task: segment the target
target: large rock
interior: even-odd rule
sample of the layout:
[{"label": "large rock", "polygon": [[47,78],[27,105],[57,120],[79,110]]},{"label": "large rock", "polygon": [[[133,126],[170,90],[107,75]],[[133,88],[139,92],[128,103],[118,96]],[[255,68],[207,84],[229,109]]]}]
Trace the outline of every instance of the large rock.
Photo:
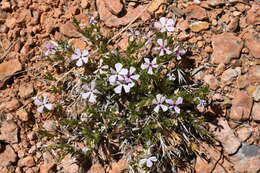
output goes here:
[{"label": "large rock", "polygon": [[10,145],[8,145],[4,148],[6,149],[1,153],[0,154],[0,167],[3,166],[1,167],[5,167],[10,165],[15,162],[16,162],[17,159],[17,155],[13,149]]},{"label": "large rock", "polygon": [[105,2],[105,4],[108,9],[111,13],[115,15],[119,15],[121,11],[122,11],[124,6],[123,5],[121,2],[121,0],[104,0]]},{"label": "large rock", "polygon": [[247,77],[248,77],[247,79],[249,80],[251,84],[256,83],[260,81],[260,65],[254,65],[256,66],[252,66],[249,70]]},{"label": "large rock", "polygon": [[74,25],[69,21],[67,23],[60,25],[60,32],[66,36],[69,37],[80,37],[80,33],[79,33]]},{"label": "large rock", "polygon": [[212,130],[214,129],[213,133],[216,137],[221,143],[223,146],[224,150],[227,154],[231,155],[237,152],[240,146],[241,146],[241,142],[239,140],[234,134],[233,130],[229,127],[228,123],[224,118],[220,118],[219,120],[218,118],[218,125],[213,127]]},{"label": "large rock", "polygon": [[5,81],[15,73],[21,70],[22,70],[22,66],[18,59],[12,59],[14,60],[10,60],[6,62],[4,62],[0,64],[0,89],[3,86]]},{"label": "large rock", "polygon": [[4,121],[1,125],[1,127],[0,132],[1,132],[0,136],[0,140],[3,140],[8,143],[17,143],[18,141],[18,127],[15,122],[11,121]]},{"label": "large rock", "polygon": [[188,6],[185,10],[185,13],[187,17],[187,18],[191,19],[195,19],[202,20],[208,18],[207,13],[205,9],[197,5],[192,5]]},{"label": "large rock", "polygon": [[243,91],[239,91],[239,90],[235,93],[235,97],[232,101],[232,106],[231,110],[230,117],[232,120],[248,120],[250,118],[250,114],[253,102],[252,98],[245,92]]},{"label": "large rock", "polygon": [[260,24],[260,2],[254,2],[250,10],[248,11],[246,20],[248,24],[256,25]]},{"label": "large rock", "polygon": [[228,64],[232,58],[239,58],[241,50],[242,50],[243,44],[242,40],[238,37],[234,36],[234,34],[226,32],[218,35],[213,36],[212,41],[213,50],[212,59],[213,63],[219,64],[222,63]]},{"label": "large rock", "polygon": [[[260,33],[255,32],[251,32],[247,34],[246,37],[246,41],[245,43],[249,50],[251,55],[255,57],[256,58],[260,58]],[[259,19],[260,22],[260,17]],[[258,15],[260,16],[260,14]]]}]

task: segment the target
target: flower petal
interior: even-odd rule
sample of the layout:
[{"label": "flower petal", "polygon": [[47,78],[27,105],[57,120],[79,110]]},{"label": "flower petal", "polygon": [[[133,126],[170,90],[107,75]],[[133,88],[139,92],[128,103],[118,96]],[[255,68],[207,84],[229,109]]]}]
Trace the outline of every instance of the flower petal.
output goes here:
[{"label": "flower petal", "polygon": [[116,72],[120,72],[123,66],[121,63],[119,63],[115,64],[115,66]]},{"label": "flower petal", "polygon": [[147,159],[141,159],[139,162],[140,166],[141,165],[145,164]]},{"label": "flower petal", "polygon": [[167,31],[169,32],[173,32],[175,29],[175,27],[171,26],[166,26]]},{"label": "flower petal", "polygon": [[134,67],[130,67],[129,72],[131,74],[133,74],[136,70],[136,68]]},{"label": "flower petal", "polygon": [[153,156],[149,158],[151,161],[156,162],[157,160],[158,159],[154,156]]},{"label": "flower petal", "polygon": [[121,70],[119,74],[122,75],[127,75],[128,74],[128,70],[124,68],[122,69]]},{"label": "flower petal", "polygon": [[88,99],[90,95],[90,92],[85,92],[87,93],[83,93],[81,97],[84,99]]},{"label": "flower petal", "polygon": [[138,80],[140,76],[141,75],[135,74],[137,75],[133,75],[132,74],[131,79],[136,80]]},{"label": "flower petal", "polygon": [[122,91],[122,84],[119,85],[115,88],[114,89],[115,93],[120,94]]},{"label": "flower petal", "polygon": [[84,63],[88,63],[88,57],[84,57],[82,58],[81,58]]},{"label": "flower petal", "polygon": [[174,103],[174,101],[170,99],[166,99],[166,103],[167,103],[171,105],[175,104]]},{"label": "flower petal", "polygon": [[86,56],[89,55],[89,51],[88,50],[84,50],[82,54],[82,56]]},{"label": "flower petal", "polygon": [[178,104],[182,104],[183,102],[183,98],[182,97],[178,97],[176,101],[177,106]]},{"label": "flower petal", "polygon": [[180,112],[180,108],[178,106],[174,106],[174,108],[175,112],[179,114]]},{"label": "flower petal", "polygon": [[168,25],[174,25],[175,24],[175,20],[171,19],[168,19],[166,23]]},{"label": "flower petal", "polygon": [[110,84],[113,83],[115,83],[117,76],[118,75],[113,75],[109,77],[109,80]]},{"label": "flower petal", "polygon": [[83,62],[81,58],[79,59],[78,60],[76,64],[78,67],[82,66],[83,64]]},{"label": "flower petal", "polygon": [[168,110],[168,106],[164,105],[161,105],[161,107],[164,112]]},{"label": "flower petal", "polygon": [[81,56],[81,52],[79,48],[76,48],[74,52],[77,54],[75,55]]},{"label": "flower petal", "polygon": [[38,97],[33,98],[34,100],[34,104],[38,106],[42,105],[44,103],[37,98]]},{"label": "flower petal", "polygon": [[96,101],[96,96],[92,93],[91,93],[88,101],[92,103],[95,103]]},{"label": "flower petal", "polygon": [[158,113],[160,108],[160,106],[158,104],[154,109],[155,112]]},{"label": "flower petal", "polygon": [[155,22],[154,25],[155,28],[162,28],[163,26],[161,23],[157,22]]},{"label": "flower petal", "polygon": [[149,65],[145,63],[141,64],[141,69],[147,69]]},{"label": "flower petal", "polygon": [[79,59],[79,56],[75,54],[74,53],[71,57],[72,61],[73,60]]},{"label": "flower petal", "polygon": [[158,39],[157,42],[160,46],[164,46],[163,40],[162,39]]},{"label": "flower petal", "polygon": [[151,160],[149,159],[147,159],[146,164],[147,167],[151,168],[153,164]]},{"label": "flower petal", "polygon": [[148,69],[148,74],[152,75],[153,74],[153,70],[150,66]]},{"label": "flower petal", "polygon": [[123,87],[125,91],[125,93],[129,93],[130,91],[130,86],[128,85],[123,85]]},{"label": "flower petal", "polygon": [[45,108],[49,109],[47,110],[52,110],[53,109],[53,105],[51,104],[45,104],[45,106],[44,104]]},{"label": "flower petal", "polygon": [[167,18],[163,17],[162,16],[159,20],[163,26],[164,25],[165,25],[167,21]]},{"label": "flower petal", "polygon": [[43,104],[46,104],[48,101],[48,96],[43,96]]},{"label": "flower petal", "polygon": [[42,113],[44,108],[44,105],[41,106],[37,108],[37,112],[38,112]]},{"label": "flower petal", "polygon": [[160,52],[159,56],[163,56],[164,54],[164,49],[161,49]]}]

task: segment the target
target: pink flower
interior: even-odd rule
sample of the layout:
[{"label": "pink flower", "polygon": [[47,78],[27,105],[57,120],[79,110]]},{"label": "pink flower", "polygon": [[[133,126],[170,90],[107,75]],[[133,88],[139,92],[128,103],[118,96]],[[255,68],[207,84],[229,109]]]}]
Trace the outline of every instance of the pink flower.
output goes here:
[{"label": "pink flower", "polygon": [[170,110],[171,108],[173,111],[173,108],[175,112],[179,114],[180,112],[180,108],[178,106],[183,103],[183,98],[182,97],[178,97],[175,103],[173,100],[169,99],[166,100],[166,104],[167,102],[170,106],[169,107]]},{"label": "pink flower", "polygon": [[165,53],[166,51],[166,54],[170,54],[173,52],[169,50],[164,43],[165,42],[161,39],[158,39],[157,42],[159,45],[159,47],[155,47],[155,50],[159,50],[160,52],[159,56],[161,56],[165,55]]},{"label": "pink flower", "polygon": [[156,63],[156,58],[154,58],[151,62],[148,58],[144,58],[145,64],[144,62],[141,66],[141,69],[148,69],[148,74],[152,74],[151,75],[153,74],[153,69],[158,67],[158,65]]},{"label": "pink flower", "polygon": [[45,110],[43,109],[52,110],[53,108],[52,104],[48,103],[48,96],[43,96],[43,101],[42,101],[36,97],[33,97],[34,103],[37,107],[38,105],[37,111],[41,113]]},{"label": "pink flower", "polygon": [[172,19],[168,19],[164,17],[161,17],[159,21],[161,22],[156,22],[154,25],[155,27],[160,29],[160,32],[167,32],[165,31],[171,32],[175,30],[174,24],[175,26],[176,21]]},{"label": "pink flower", "polygon": [[88,50],[84,50],[81,54],[81,52],[79,48],[76,48],[73,55],[72,55],[71,59],[73,60],[77,60],[76,65],[79,67],[83,65],[85,62],[85,64],[88,63],[88,58],[89,52]]},{"label": "pink flower", "polygon": [[153,100],[152,103],[153,104],[157,105],[156,106],[154,109],[154,110],[157,114],[161,108],[164,112],[168,110],[168,106],[167,106],[162,103],[164,103],[166,99],[167,98],[161,95],[162,94],[157,94],[156,97],[157,98]]}]

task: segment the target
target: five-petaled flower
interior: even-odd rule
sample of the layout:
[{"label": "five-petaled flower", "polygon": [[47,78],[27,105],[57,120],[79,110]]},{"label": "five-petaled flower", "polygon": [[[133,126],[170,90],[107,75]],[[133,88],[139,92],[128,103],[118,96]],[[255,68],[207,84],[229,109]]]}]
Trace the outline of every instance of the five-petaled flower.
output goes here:
[{"label": "five-petaled flower", "polygon": [[162,96],[164,95],[158,94],[156,96],[156,100],[155,98],[152,102],[152,104],[155,104],[156,106],[154,109],[154,110],[157,114],[161,108],[164,112],[168,110],[168,106],[164,105],[165,100],[166,102],[166,97]]},{"label": "five-petaled flower", "polygon": [[73,55],[72,55],[71,59],[73,60],[77,60],[76,65],[79,67],[83,65],[85,62],[85,64],[88,63],[88,58],[89,52],[88,50],[84,50],[81,54],[81,52],[79,48],[76,48]]},{"label": "five-petaled flower", "polygon": [[124,79],[124,75],[127,75],[128,74],[128,70],[125,68],[122,67],[124,66],[120,63],[116,63],[118,64],[115,64],[115,69],[111,68],[112,75],[108,78],[109,81],[111,85],[114,85],[112,86],[116,85],[118,80],[121,81],[125,80]]},{"label": "five-petaled flower", "polygon": [[37,109],[38,112],[42,113],[44,110],[45,109],[49,110],[49,111],[53,109],[53,105],[49,103],[48,102],[48,96],[43,96],[43,100],[42,101],[36,97],[33,97],[34,103],[38,108]]},{"label": "five-petaled flower", "polygon": [[174,50],[175,54],[176,54],[177,60],[181,60],[183,55],[187,54],[186,53],[186,50],[185,50],[181,48],[180,49],[178,45]]},{"label": "five-petaled flower", "polygon": [[150,168],[153,166],[153,162],[156,162],[157,160],[158,159],[154,156],[150,156],[152,157],[141,159],[139,162],[139,164],[142,165],[146,164],[147,167]]},{"label": "five-petaled flower", "polygon": [[154,49],[160,51],[159,56],[161,56],[165,55],[165,53],[166,51],[166,54],[170,54],[173,52],[169,50],[166,46],[163,40],[164,39],[158,39],[157,42],[159,45],[159,47],[155,47]]},{"label": "five-petaled flower", "polygon": [[180,108],[178,106],[183,103],[183,98],[182,97],[178,97],[176,101],[174,103],[174,101],[170,99],[166,99],[166,104],[167,102],[170,106],[169,107],[169,109],[176,111],[175,112],[179,114],[180,112]]},{"label": "five-petaled flower", "polygon": [[83,93],[82,93],[81,97],[84,99],[89,99],[87,100],[91,103],[95,103],[96,101],[96,96],[97,98],[96,94],[100,94],[100,93],[96,88],[95,90],[96,84],[96,83],[93,79],[90,84],[85,84],[81,87],[87,92]]},{"label": "five-petaled flower", "polygon": [[45,49],[46,47],[45,56],[54,55],[56,52],[58,48],[58,46],[55,42],[51,41],[50,40],[47,44],[46,42]]},{"label": "five-petaled flower", "polygon": [[148,58],[144,58],[145,63],[141,64],[141,69],[148,69],[148,74],[153,74],[153,68],[157,68],[158,66],[156,61],[157,61],[155,57],[151,62]]},{"label": "five-petaled flower", "polygon": [[202,108],[203,110],[205,108],[206,104],[207,104],[205,100],[198,98],[197,99],[199,100],[199,104],[197,106],[198,109]]},{"label": "five-petaled flower", "polygon": [[94,74],[105,74],[106,73],[105,70],[106,70],[110,67],[107,65],[103,65],[103,60],[102,58],[99,62],[97,69],[97,70],[94,71]]},{"label": "five-petaled flower", "polygon": [[165,31],[171,32],[175,30],[174,24],[175,26],[176,21],[172,19],[168,19],[164,17],[162,17],[158,20],[161,22],[156,22],[154,25],[155,27],[160,29],[160,32],[167,32]]}]

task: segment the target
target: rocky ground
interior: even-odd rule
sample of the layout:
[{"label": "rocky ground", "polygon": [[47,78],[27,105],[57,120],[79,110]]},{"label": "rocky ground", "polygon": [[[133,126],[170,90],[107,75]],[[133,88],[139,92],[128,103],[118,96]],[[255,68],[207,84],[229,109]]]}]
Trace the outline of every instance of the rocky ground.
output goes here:
[{"label": "rocky ground", "polygon": [[[194,78],[203,82],[210,87],[211,106],[208,111],[209,115],[218,117],[218,123],[211,126],[211,130],[219,142],[219,147],[213,148],[205,144],[201,148],[201,153],[205,153],[205,158],[198,157],[195,164],[195,170],[199,173],[207,173],[211,172],[218,173],[236,173],[240,172],[257,173],[260,169],[260,50],[260,2],[245,0],[196,0],[192,1],[184,0],[171,1],[163,0],[140,1],[98,0],[76,0],[72,1],[58,0],[25,0],[21,1],[11,0],[1,0],[0,11],[0,114],[1,120],[0,137],[1,143],[0,150],[0,172],[31,173],[45,173],[49,172],[72,173],[82,171],[79,164],[68,155],[56,166],[55,154],[44,150],[45,146],[50,142],[44,138],[39,138],[37,134],[41,127],[50,130],[55,122],[37,113],[32,102],[32,97],[37,93],[46,91],[49,87],[44,77],[48,71],[55,74],[55,69],[48,63],[41,61],[43,54],[43,44],[50,40],[67,40],[76,47],[83,48],[88,47],[86,43],[73,25],[71,20],[73,16],[84,25],[88,25],[92,18],[101,23],[101,32],[106,36],[112,36],[113,40],[119,48],[124,49],[128,40],[129,28],[143,28],[141,32],[148,32],[150,27],[161,16],[175,16],[177,21],[176,28],[177,38],[190,46],[188,59],[195,63],[194,72]],[[126,167],[127,163],[115,163],[108,172],[115,173],[122,169],[120,167]],[[95,165],[89,170],[83,170],[90,173],[106,171],[101,165]],[[50,95],[50,101],[54,102],[60,96]],[[55,166],[58,170],[51,170]]]}]

